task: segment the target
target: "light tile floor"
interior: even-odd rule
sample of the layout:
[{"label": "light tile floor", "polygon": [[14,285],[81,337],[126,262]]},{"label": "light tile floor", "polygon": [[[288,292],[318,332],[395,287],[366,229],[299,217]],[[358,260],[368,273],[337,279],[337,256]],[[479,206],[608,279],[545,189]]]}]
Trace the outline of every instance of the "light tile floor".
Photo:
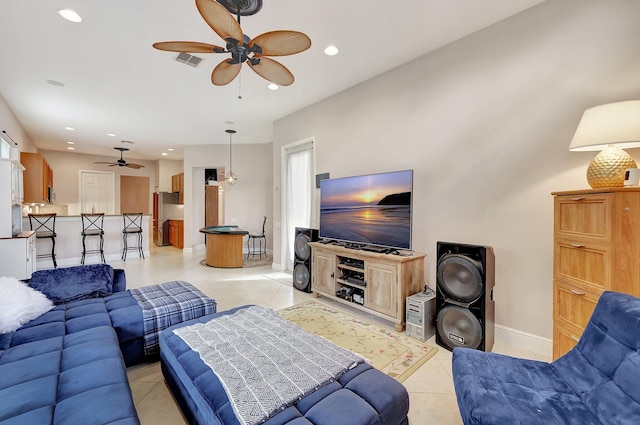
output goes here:
[{"label": "light tile floor", "polygon": [[[172,247],[151,247],[151,257],[146,259],[130,258],[125,262],[111,262],[112,267],[125,268],[128,288],[132,288],[174,280],[183,280],[191,283],[216,300],[218,311],[248,304],[258,304],[277,310],[312,299],[313,295],[295,290],[292,286],[290,274],[272,270],[270,266],[264,267],[236,269],[219,269],[206,267],[200,264],[206,253],[185,254]],[[449,425],[462,424],[455,397],[451,368],[451,352],[439,346],[438,353],[403,383],[411,396],[409,418],[412,425],[427,424]],[[128,375],[138,413],[143,425],[179,425],[186,424],[163,379],[158,362],[128,368]],[[496,340],[493,351],[516,356],[546,361],[551,360],[536,353],[529,352]],[[334,305],[356,315],[364,315],[360,311],[335,303]],[[365,315],[367,320],[378,320],[375,316]],[[377,321],[392,329],[392,323]],[[431,338],[428,343],[436,347],[435,340]]]}]

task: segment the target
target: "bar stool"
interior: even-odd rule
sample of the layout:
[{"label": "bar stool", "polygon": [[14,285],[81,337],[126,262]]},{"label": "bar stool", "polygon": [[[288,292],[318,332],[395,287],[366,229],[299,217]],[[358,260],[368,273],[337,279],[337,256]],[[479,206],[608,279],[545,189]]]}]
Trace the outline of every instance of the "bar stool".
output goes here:
[{"label": "bar stool", "polygon": [[[262,232],[258,234],[249,234],[247,242],[247,260],[250,256],[259,255],[262,260],[262,254],[266,255],[266,241],[265,226],[267,219],[266,215],[264,217],[262,228]],[[259,248],[257,251],[255,245],[257,240],[259,244]],[[264,241],[264,247],[262,246]]]},{"label": "bar stool", "polygon": [[[122,260],[126,262],[126,255],[128,250],[137,250],[142,258],[144,259],[142,229],[142,223],[143,213],[123,213],[124,228],[123,229],[123,246]],[[137,234],[137,241],[136,246],[128,247],[128,235]]]},{"label": "bar stool", "polygon": [[[82,242],[83,248],[81,260],[81,264],[84,264],[86,254],[91,253],[100,253],[102,262],[105,263],[104,250],[104,231],[103,229],[104,213],[82,213],[81,215],[83,228],[82,233]],[[99,249],[87,250],[85,241],[86,237],[92,237],[97,235],[100,239]]]},{"label": "bar stool", "polygon": [[51,239],[52,243],[51,252],[50,254],[37,254],[36,258],[47,258],[52,257],[54,268],[57,268],[57,265],[55,253],[55,242],[56,234],[55,229],[56,213],[43,213],[41,214],[28,214],[30,227],[32,231],[36,231],[36,239]]}]

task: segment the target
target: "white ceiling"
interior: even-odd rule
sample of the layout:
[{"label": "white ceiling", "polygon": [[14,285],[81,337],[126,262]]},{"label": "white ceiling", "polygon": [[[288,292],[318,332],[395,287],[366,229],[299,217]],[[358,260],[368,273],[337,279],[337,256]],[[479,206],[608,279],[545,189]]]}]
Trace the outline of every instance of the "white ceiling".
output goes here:
[{"label": "white ceiling", "polygon": [[[210,81],[211,70],[228,54],[200,54],[205,59],[196,69],[177,62],[175,53],[159,51],[151,47],[153,42],[180,40],[225,45],[200,16],[192,0],[1,0],[0,5],[0,94],[39,149],[66,150],[66,141],[74,141],[77,153],[116,155],[112,148],[125,140],[134,141],[127,158],[156,159],[169,148],[176,148],[167,159],[181,159],[183,145],[228,143],[227,128],[237,129],[233,143],[267,143],[271,141],[273,121],[387,71],[539,3],[544,0],[264,0],[262,10],[255,15],[240,18],[243,31],[251,37],[277,28],[305,32],[312,39],[312,47],[301,54],[278,58],[296,77],[294,84],[275,91],[268,90],[266,82],[245,65],[238,79],[224,87],[213,86]],[[62,19],[56,12],[64,8],[73,9],[82,16],[84,22],[75,24]],[[341,53],[333,58],[324,55],[323,50],[329,43],[338,46]],[[65,87],[52,86],[47,80],[61,81]],[[65,130],[68,125],[76,131]]]}]

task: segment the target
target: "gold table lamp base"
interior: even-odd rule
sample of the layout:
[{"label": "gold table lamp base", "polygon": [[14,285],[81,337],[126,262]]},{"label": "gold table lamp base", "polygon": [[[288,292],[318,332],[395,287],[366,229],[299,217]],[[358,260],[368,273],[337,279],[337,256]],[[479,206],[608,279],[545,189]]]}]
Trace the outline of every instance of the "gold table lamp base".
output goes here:
[{"label": "gold table lamp base", "polygon": [[596,156],[589,165],[587,172],[587,178],[588,182],[592,188],[615,187],[623,187],[625,178],[626,170],[630,168],[637,168],[637,164],[629,154],[623,150],[612,145],[609,145]]}]

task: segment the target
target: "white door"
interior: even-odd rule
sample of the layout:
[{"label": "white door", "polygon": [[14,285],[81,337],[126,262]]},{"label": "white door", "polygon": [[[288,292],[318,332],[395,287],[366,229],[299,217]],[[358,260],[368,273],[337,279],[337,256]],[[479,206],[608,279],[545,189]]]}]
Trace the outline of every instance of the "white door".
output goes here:
[{"label": "white door", "polygon": [[115,180],[114,173],[110,172],[80,171],[80,213],[88,213],[97,212],[108,214],[115,214]]}]

